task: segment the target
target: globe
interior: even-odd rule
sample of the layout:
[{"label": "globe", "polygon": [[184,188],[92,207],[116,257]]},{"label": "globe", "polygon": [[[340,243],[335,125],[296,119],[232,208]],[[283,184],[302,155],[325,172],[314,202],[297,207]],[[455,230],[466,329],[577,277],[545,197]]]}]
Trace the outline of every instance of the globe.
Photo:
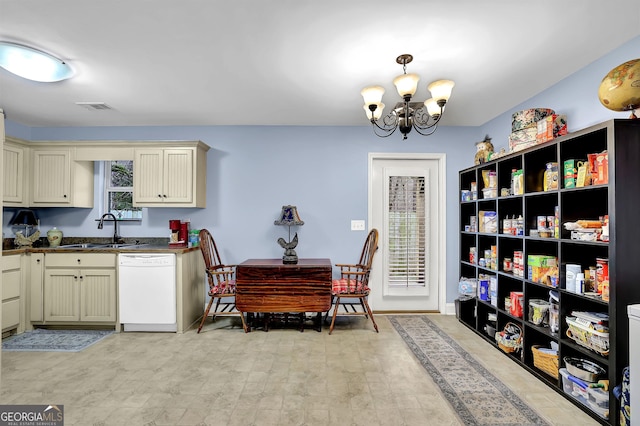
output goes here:
[{"label": "globe", "polygon": [[601,103],[607,108],[614,111],[628,111],[640,108],[640,59],[635,59],[626,62],[614,68],[603,78],[598,91],[598,96]]}]

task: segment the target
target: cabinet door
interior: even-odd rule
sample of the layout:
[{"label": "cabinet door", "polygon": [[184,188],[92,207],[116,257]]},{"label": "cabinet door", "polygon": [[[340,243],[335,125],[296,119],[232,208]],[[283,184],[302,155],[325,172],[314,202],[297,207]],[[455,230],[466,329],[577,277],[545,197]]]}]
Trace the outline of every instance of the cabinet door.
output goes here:
[{"label": "cabinet door", "polygon": [[116,296],[116,275],[114,269],[89,269],[80,271],[80,298],[81,302],[80,311],[80,321],[97,321],[114,322],[116,319],[116,309],[117,305]]},{"label": "cabinet door", "polygon": [[37,150],[33,152],[33,197],[32,202],[35,206],[40,203],[47,204],[55,203],[64,205],[71,203],[71,154],[69,150]]},{"label": "cabinet door", "polygon": [[168,203],[191,203],[193,200],[193,150],[189,149],[166,149],[164,152],[163,177],[163,202]]},{"label": "cabinet door", "polygon": [[45,321],[78,321],[80,317],[79,309],[80,303],[80,293],[79,288],[81,271],[76,269],[45,269],[44,288],[44,317]]},{"label": "cabinet door", "polygon": [[163,149],[141,149],[135,151],[134,166],[134,190],[133,197],[134,205],[153,203],[161,203],[163,199],[163,167]]},{"label": "cabinet door", "polygon": [[44,308],[43,304],[44,296],[44,253],[31,253],[29,256],[29,286],[28,308],[30,313],[30,321],[39,322],[43,321],[43,316]]},{"label": "cabinet door", "polygon": [[20,328],[20,317],[22,272],[21,267],[21,255],[14,255],[12,256],[2,256],[2,325],[1,327],[3,331],[16,328]]},{"label": "cabinet door", "polygon": [[24,192],[24,149],[20,147],[5,145],[3,149],[3,180],[3,199],[5,206],[21,206],[25,205]]}]

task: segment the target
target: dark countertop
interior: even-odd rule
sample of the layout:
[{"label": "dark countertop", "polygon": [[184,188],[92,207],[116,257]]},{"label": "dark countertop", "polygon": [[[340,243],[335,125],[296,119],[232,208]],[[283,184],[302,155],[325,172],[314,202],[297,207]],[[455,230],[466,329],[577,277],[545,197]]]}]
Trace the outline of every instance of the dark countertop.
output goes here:
[{"label": "dark countertop", "polygon": [[[48,246],[45,238],[45,243],[41,242],[40,247],[24,247],[16,248],[13,244],[13,239],[4,239],[3,246],[2,255],[11,255],[25,253],[70,253],[74,252],[97,253],[145,252],[146,253],[187,253],[195,250],[199,250],[199,247],[182,247],[174,248],[168,246],[168,238],[135,238],[130,239],[126,238],[128,244],[138,243],[142,245],[137,246],[114,248],[103,247],[85,248],[52,248]],[[98,239],[94,238],[68,237],[64,238],[63,245],[90,243],[101,244],[109,244],[111,240]]]}]

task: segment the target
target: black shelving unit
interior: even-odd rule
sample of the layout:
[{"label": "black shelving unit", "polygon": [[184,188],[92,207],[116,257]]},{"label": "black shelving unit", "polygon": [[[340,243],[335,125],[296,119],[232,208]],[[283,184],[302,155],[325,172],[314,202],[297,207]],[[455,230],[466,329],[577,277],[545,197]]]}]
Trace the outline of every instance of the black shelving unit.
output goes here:
[{"label": "black shelving unit", "polygon": [[[640,130],[640,120],[611,120],[553,140],[459,172],[459,190],[470,190],[472,181],[477,183],[478,199],[460,202],[459,214],[460,234],[460,252],[459,271],[461,277],[476,278],[483,274],[495,277],[497,297],[493,302],[474,299],[459,304],[459,320],[500,350],[495,341],[485,330],[489,313],[497,316],[496,330],[502,330],[507,322],[517,323],[523,330],[523,350],[519,353],[506,354],[536,377],[564,396],[601,423],[609,425],[619,425],[619,404],[611,390],[622,381],[622,371],[629,363],[629,355],[627,305],[640,303],[640,264],[637,253],[640,242]],[[564,393],[561,376],[556,378],[535,367],[531,350],[532,345],[549,346],[550,342],[558,342],[560,367],[564,367],[563,358],[567,356],[585,358],[598,363],[606,369],[610,385],[609,396],[609,418],[605,419],[589,408]],[[557,257],[559,275],[556,289],[559,294],[559,330],[555,333],[547,327],[528,322],[529,301],[533,299],[549,299],[550,286],[527,279],[527,258],[531,253]],[[608,313],[609,317],[609,354],[602,355],[576,343],[568,337],[566,317],[576,310]],[[607,258],[609,267],[609,301],[565,290],[565,268],[567,264],[580,264],[583,270],[596,263],[596,258]],[[568,159],[586,159],[588,154],[607,150],[608,154],[608,183],[575,188],[563,188],[563,162]],[[570,231],[563,229],[563,223],[585,219],[597,219],[605,215],[609,216],[609,242],[572,240]],[[550,237],[530,236],[529,231],[536,228],[538,216],[553,216],[558,205],[559,235]],[[497,233],[465,229],[473,215],[478,220],[480,211],[496,211],[498,221]],[[512,169],[524,169],[524,195],[501,195],[500,188],[509,188]],[[514,250],[523,252],[524,277],[502,269],[504,257],[512,257]],[[505,306],[505,299],[512,291],[523,292],[523,318],[514,317]],[[520,215],[524,218],[525,235],[508,235],[503,233],[502,220]],[[498,182],[497,197],[483,199],[483,171],[494,171]],[[548,162],[558,162],[558,189],[544,190],[544,171]],[[477,260],[491,246],[497,246],[497,269],[478,265]],[[470,262],[469,252],[473,246],[476,250],[476,262]]]}]

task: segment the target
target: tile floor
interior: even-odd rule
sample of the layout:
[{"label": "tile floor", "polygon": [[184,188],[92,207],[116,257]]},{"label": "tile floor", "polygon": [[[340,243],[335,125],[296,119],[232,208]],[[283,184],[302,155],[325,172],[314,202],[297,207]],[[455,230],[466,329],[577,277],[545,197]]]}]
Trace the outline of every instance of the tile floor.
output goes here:
[{"label": "tile floor", "polygon": [[[380,334],[375,333],[370,323],[364,317],[342,317],[330,337],[326,328],[320,333],[308,329],[301,333],[293,328],[243,333],[238,317],[226,317],[207,324],[200,335],[193,330],[181,335],[158,333],[117,333],[80,353],[34,352],[3,352],[0,403],[5,404],[64,404],[65,425],[242,425],[376,425],[391,426],[456,425],[461,424],[430,378],[383,315],[377,315]],[[457,321],[454,316],[431,315],[434,321],[553,425],[589,425],[598,423],[500,353]]]}]

